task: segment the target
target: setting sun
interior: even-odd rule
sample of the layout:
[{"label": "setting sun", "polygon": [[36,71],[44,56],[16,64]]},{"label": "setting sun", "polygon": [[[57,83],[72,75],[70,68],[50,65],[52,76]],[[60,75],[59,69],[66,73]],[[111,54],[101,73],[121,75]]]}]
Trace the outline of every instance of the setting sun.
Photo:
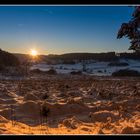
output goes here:
[{"label": "setting sun", "polygon": [[32,49],[30,53],[32,56],[37,56],[38,54],[38,52],[34,49]]}]

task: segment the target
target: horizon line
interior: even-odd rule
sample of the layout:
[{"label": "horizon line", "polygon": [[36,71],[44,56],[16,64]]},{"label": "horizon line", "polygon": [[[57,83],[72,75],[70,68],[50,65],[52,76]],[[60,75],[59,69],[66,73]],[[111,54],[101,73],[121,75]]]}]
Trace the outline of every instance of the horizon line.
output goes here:
[{"label": "horizon line", "polygon": [[[50,54],[52,53],[48,54],[38,54],[38,56],[45,55],[45,56],[50,55],[58,55],[71,54],[83,54],[81,53],[86,54],[95,54],[108,53],[114,52],[115,54],[126,53],[134,53],[132,51],[130,52],[126,51],[118,52],[113,51],[109,51],[107,52],[71,52],[67,53],[69,52],[65,53],[57,54],[56,53],[52,54],[54,53]],[[31,55],[28,53],[21,53],[15,52],[11,52],[9,53],[16,54],[20,54],[27,55]]]}]

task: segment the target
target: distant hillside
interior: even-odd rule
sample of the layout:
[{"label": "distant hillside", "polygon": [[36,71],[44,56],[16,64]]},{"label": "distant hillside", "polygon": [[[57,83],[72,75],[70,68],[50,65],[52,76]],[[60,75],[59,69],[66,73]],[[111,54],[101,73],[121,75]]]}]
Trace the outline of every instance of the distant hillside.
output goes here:
[{"label": "distant hillside", "polygon": [[15,53],[12,54],[18,58],[20,62],[24,62],[28,60],[29,60],[29,55],[25,54]]},{"label": "distant hillside", "polygon": [[134,53],[120,53],[119,57],[122,58],[129,59],[140,60],[140,52],[136,52]]},{"label": "distant hillside", "polygon": [[[13,53],[13,55],[17,57],[21,63],[24,62],[26,62],[31,60],[31,56],[27,54]],[[47,57],[46,55],[39,55],[37,59],[37,61],[45,61]]]},{"label": "distant hillside", "polygon": [[59,55],[49,55],[46,57],[50,59],[54,59],[58,60],[56,59],[67,60],[75,60],[73,59],[80,60],[87,60],[91,59],[95,60],[104,61],[116,60],[117,59],[117,55],[116,57],[115,52],[110,52],[106,53],[70,53]]},{"label": "distant hillside", "polygon": [[17,57],[10,53],[2,50],[0,48],[0,66],[16,66],[20,64],[20,62]]},{"label": "distant hillside", "polygon": [[[106,61],[115,60],[117,59],[117,55],[116,57],[115,52],[109,52],[107,53],[70,53],[59,55],[51,55],[53,54],[47,55],[39,55],[38,59],[36,60],[41,61],[45,61],[56,60],[54,61],[60,60],[65,61],[69,60],[67,61],[74,60],[87,60],[92,59],[102,61]],[[19,58],[18,59],[22,62],[26,61],[31,59],[31,56],[26,54],[22,54],[14,53],[15,56]]]},{"label": "distant hillside", "polygon": [[[131,59],[140,60],[140,53],[120,53],[116,55],[116,53],[114,52],[109,52],[105,53],[70,53],[59,55],[52,55],[54,54],[46,55],[39,55],[37,60],[41,62],[43,61],[48,62],[53,60],[54,61],[62,60],[63,61],[68,61],[77,60],[79,61],[84,60],[88,60],[93,59],[91,60],[106,61],[112,61],[117,60],[121,58],[127,59]],[[15,54],[17,53],[13,54],[21,61],[19,62],[23,62],[31,59],[31,56],[26,54]]]}]

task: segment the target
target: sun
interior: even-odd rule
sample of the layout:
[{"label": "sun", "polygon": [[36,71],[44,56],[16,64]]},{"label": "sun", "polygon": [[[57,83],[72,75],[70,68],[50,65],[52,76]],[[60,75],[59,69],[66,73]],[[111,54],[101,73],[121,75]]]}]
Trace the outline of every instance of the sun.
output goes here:
[{"label": "sun", "polygon": [[30,51],[30,55],[35,56],[39,55],[38,54],[37,50],[33,49]]}]

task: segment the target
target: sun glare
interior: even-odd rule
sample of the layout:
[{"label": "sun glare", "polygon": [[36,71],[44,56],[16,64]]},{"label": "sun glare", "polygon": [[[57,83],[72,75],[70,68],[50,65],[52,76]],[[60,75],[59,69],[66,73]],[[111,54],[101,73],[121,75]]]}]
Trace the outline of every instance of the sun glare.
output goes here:
[{"label": "sun glare", "polygon": [[32,56],[37,56],[38,54],[38,52],[34,49],[32,49],[30,53]]}]

